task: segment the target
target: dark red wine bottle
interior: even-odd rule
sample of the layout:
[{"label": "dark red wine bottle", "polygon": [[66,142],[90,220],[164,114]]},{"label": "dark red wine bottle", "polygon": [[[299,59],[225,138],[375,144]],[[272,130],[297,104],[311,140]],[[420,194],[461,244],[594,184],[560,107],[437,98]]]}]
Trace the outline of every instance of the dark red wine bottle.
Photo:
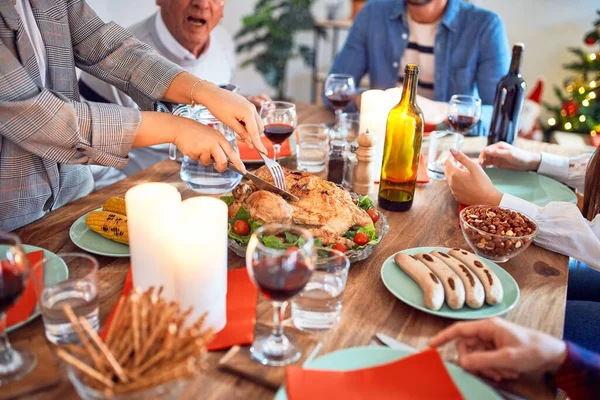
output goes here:
[{"label": "dark red wine bottle", "polygon": [[503,141],[510,144],[514,144],[518,135],[519,125],[519,119],[523,108],[526,90],[527,88],[520,72],[520,66],[524,49],[524,43],[516,43],[513,47],[512,58],[509,73],[499,81],[496,90],[493,113],[488,140],[488,145]]}]

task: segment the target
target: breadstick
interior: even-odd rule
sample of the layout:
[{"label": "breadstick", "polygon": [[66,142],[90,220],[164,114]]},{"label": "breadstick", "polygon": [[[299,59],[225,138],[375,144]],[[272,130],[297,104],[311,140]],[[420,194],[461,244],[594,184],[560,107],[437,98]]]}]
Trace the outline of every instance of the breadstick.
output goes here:
[{"label": "breadstick", "polygon": [[448,254],[457,259],[467,266],[480,280],[485,290],[486,296],[486,303],[490,305],[496,304],[502,301],[503,297],[503,287],[496,274],[482,262],[480,258],[474,254],[465,250],[459,249],[451,249]]},{"label": "breadstick", "polygon": [[444,302],[444,289],[440,281],[434,273],[430,270],[421,262],[414,257],[410,255],[402,253],[397,253],[394,258],[396,264],[420,286],[423,291],[424,299],[424,303],[426,307],[432,310],[439,310],[442,306]]},{"label": "breadstick", "polygon": [[467,306],[476,309],[480,308],[485,302],[485,292],[483,286],[478,278],[464,265],[456,259],[443,252],[438,251],[434,251],[431,253],[442,261],[455,272],[462,281],[465,289],[466,301]]},{"label": "breadstick", "polygon": [[103,362],[100,356],[94,348],[89,341],[87,336],[84,333],[71,306],[68,303],[63,306],[63,310],[70,322],[83,347],[87,352],[89,357],[94,364],[97,370],[103,371]]},{"label": "breadstick", "polygon": [[108,387],[113,387],[114,385],[112,381],[102,374],[80,360],[74,357],[62,349],[58,348],[57,351],[57,355],[66,362],[83,373],[87,376],[103,384]]},{"label": "breadstick", "polygon": [[414,256],[433,272],[441,281],[445,292],[445,300],[449,307],[453,309],[459,309],[464,306],[465,298],[465,289],[462,282],[452,269],[451,269],[444,263],[432,255],[421,253]]}]

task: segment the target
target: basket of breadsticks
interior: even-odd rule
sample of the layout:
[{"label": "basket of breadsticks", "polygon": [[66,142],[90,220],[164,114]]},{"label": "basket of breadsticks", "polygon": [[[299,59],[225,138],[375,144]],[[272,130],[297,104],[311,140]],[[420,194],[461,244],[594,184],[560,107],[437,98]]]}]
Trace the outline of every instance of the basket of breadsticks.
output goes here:
[{"label": "basket of breadsticks", "polygon": [[177,302],[167,301],[161,296],[161,291],[151,288],[144,292],[134,290],[119,300],[108,328],[101,337],[83,316],[78,318],[68,304],[63,308],[79,339],[79,343],[57,348],[57,356],[67,364],[67,375],[82,399],[176,399],[188,382],[204,368],[203,362],[207,344],[213,339],[213,331],[203,328],[205,316],[200,317],[197,321],[189,321],[192,309],[182,310]]}]

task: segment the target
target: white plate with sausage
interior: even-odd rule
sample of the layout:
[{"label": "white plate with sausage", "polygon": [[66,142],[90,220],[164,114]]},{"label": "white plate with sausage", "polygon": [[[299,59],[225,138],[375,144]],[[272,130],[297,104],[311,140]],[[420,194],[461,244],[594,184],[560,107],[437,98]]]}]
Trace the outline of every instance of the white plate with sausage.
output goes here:
[{"label": "white plate with sausage", "polygon": [[520,294],[518,285],[511,275],[495,263],[477,256],[469,251],[462,249],[452,249],[441,247],[420,247],[404,250],[388,258],[384,263],[381,270],[381,278],[387,289],[396,297],[407,304],[424,312],[451,319],[468,320],[482,319],[501,315],[511,310],[517,304]]}]

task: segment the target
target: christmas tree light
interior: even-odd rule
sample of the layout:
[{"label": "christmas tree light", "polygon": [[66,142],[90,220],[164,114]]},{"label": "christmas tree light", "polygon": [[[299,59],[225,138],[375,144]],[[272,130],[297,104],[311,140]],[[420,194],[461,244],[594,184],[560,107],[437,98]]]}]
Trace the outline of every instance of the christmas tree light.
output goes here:
[{"label": "christmas tree light", "polygon": [[[578,74],[567,80],[562,88],[554,87],[555,96],[560,100],[560,105],[556,106],[544,103],[545,108],[553,114],[547,121],[546,131],[561,130],[585,134],[596,137],[600,131],[600,51],[587,51],[577,48],[569,48],[570,52],[576,57],[576,61],[564,65],[565,68]],[[600,10],[597,11],[598,18],[594,23],[594,29],[584,35],[584,43],[588,46],[600,46]]]}]

